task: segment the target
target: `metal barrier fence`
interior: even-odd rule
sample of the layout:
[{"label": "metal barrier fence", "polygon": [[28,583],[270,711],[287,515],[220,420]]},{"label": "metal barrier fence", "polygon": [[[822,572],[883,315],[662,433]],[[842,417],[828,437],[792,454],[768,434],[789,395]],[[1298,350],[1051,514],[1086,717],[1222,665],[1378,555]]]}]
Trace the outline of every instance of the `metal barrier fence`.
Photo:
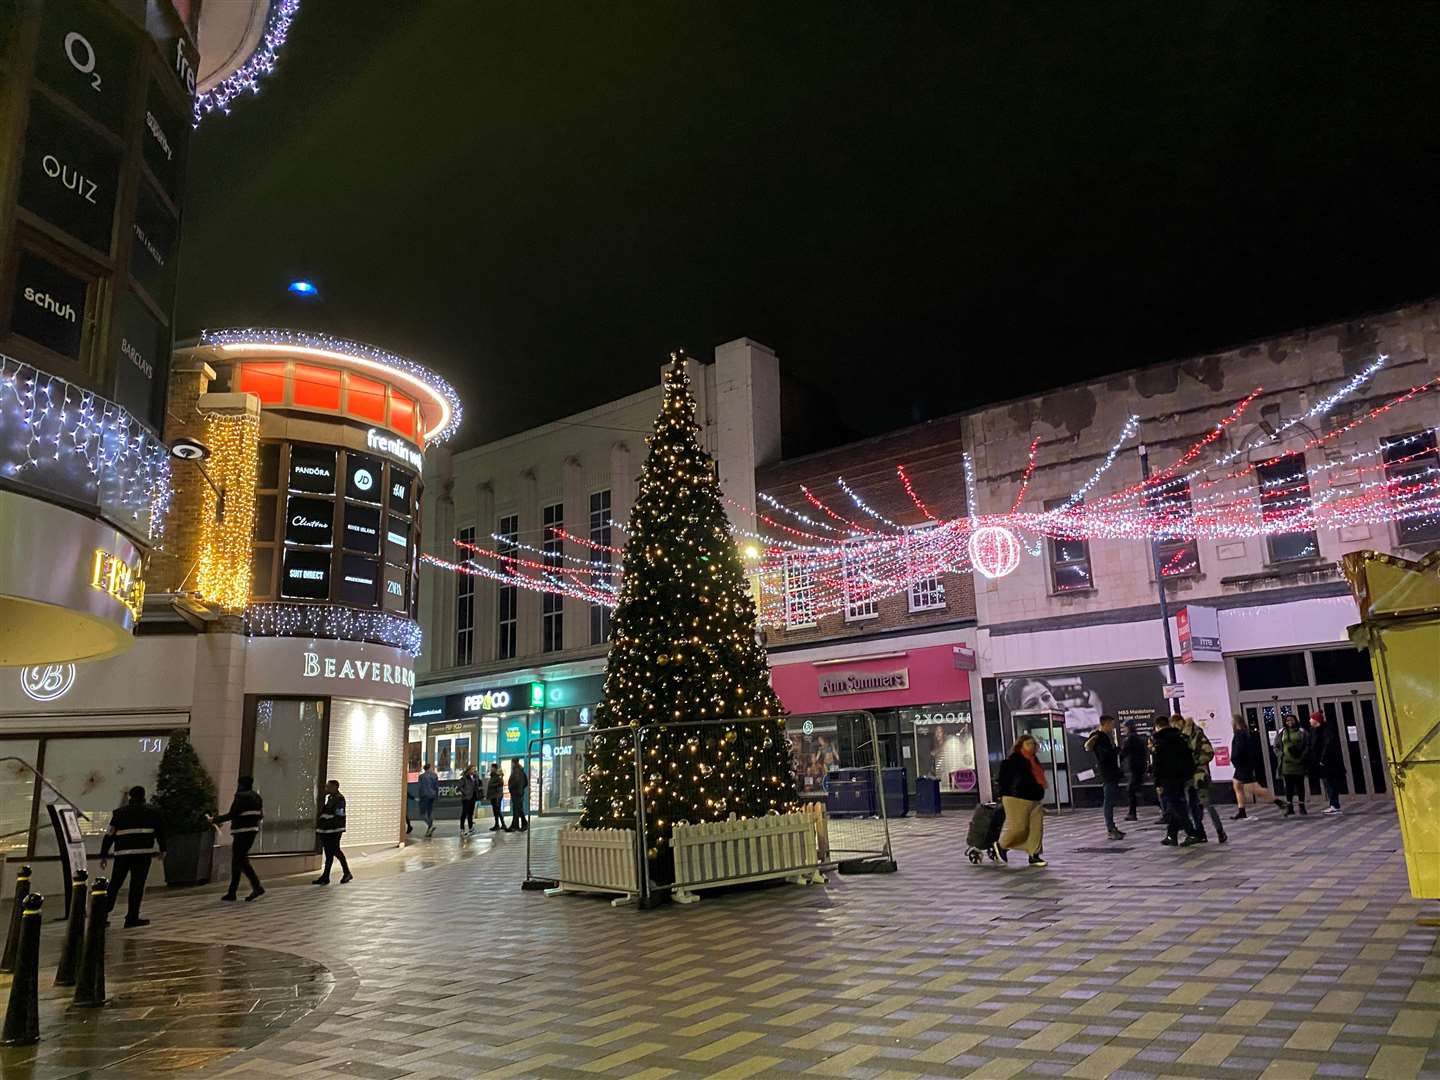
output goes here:
[{"label": "metal barrier fence", "polygon": [[[532,780],[530,829],[527,834],[526,890],[552,888],[565,878],[559,841],[562,828],[579,823],[584,796],[583,782],[592,740],[600,736],[618,736],[633,768],[635,808],[628,827],[634,829],[634,895],[642,907],[673,887],[667,882],[656,882],[648,852],[654,810],[645,797],[646,774],[641,764],[657,740],[668,739],[673,747],[705,742],[713,731],[726,731],[728,737],[760,740],[775,737],[772,723],[752,719],[721,719],[649,725],[639,728],[635,747],[628,746],[635,733],[628,727],[574,730],[534,737],[529,744]],[[821,865],[843,873],[895,871],[874,715],[866,711],[786,717],[785,732],[802,802],[816,813]],[[724,789],[714,790],[724,815]],[[613,850],[614,838],[596,843]],[[614,850],[602,856],[614,860]]]}]

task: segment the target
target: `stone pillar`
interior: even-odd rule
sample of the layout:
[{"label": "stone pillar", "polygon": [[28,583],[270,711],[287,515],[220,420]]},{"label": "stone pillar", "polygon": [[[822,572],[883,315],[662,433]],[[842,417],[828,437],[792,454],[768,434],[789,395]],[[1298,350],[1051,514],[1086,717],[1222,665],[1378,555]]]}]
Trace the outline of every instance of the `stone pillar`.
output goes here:
[{"label": "stone pillar", "polygon": [[[497,586],[493,579],[483,576],[475,576],[475,637],[474,658],[477,663],[493,659],[496,654]],[[493,537],[497,524],[493,481],[485,480],[476,485],[476,544],[488,550],[495,550],[497,545]],[[478,564],[491,568],[495,567],[494,559],[481,559]]]},{"label": "stone pillar", "polygon": [[[588,538],[589,528],[589,495],[585,485],[582,464],[578,456],[571,455],[565,459],[562,472],[562,487],[564,507],[565,530],[569,535]],[[583,647],[589,644],[589,605],[581,599],[567,596],[564,600],[564,631],[562,640],[564,649],[569,650]],[[590,549],[572,541],[562,545],[566,557],[589,560]]]},{"label": "stone pillar", "polygon": [[[532,656],[540,651],[541,639],[541,594],[532,588],[517,588],[517,605],[516,658]],[[520,541],[534,546],[540,546],[542,526],[537,477],[533,468],[525,468],[520,474],[517,489],[519,501],[517,511]],[[522,557],[532,557],[522,553]]]},{"label": "stone pillar", "polygon": [[[201,509],[206,483],[196,465],[172,459],[172,499],[161,544],[151,553],[145,575],[147,590],[152,593],[182,592],[193,587],[192,574],[198,561],[202,516]],[[165,439],[168,444],[183,436],[204,443],[205,418],[198,408],[199,399],[208,392],[217,374],[207,363],[191,358],[177,357],[171,367],[167,395]]]}]

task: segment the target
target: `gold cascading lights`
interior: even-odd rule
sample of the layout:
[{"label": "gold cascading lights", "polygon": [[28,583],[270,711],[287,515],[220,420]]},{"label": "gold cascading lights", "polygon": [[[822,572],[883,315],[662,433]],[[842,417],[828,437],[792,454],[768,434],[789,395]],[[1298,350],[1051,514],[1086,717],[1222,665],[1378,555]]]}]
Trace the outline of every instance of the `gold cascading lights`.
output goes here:
[{"label": "gold cascading lights", "polygon": [[226,611],[239,612],[247,606],[251,590],[251,547],[255,526],[258,465],[259,417],[248,413],[241,415],[209,414],[205,420],[205,440],[212,453],[207,466],[216,485],[225,493],[223,518],[217,512],[217,493],[207,484],[202,486],[201,527],[195,585],[202,598]]}]

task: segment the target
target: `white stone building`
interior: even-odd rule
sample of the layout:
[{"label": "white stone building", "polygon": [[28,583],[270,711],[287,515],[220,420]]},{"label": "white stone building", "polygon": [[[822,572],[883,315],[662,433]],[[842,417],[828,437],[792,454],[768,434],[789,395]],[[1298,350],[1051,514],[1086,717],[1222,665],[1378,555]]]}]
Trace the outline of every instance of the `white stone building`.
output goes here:
[{"label": "white stone building", "polygon": [[[1440,466],[1435,434],[1440,415],[1440,301],[1294,333],[1201,357],[1169,362],[975,410],[965,416],[964,442],[975,458],[980,513],[1005,514],[1018,493],[1032,440],[1038,437],[1037,466],[1021,509],[1037,512],[1071,496],[1097,472],[1132,413],[1140,426],[1086,497],[1093,500],[1141,481],[1140,441],[1148,447],[1152,470],[1164,469],[1259,386],[1264,390],[1184,471],[1212,465],[1174,498],[1210,500],[1220,493],[1257,519],[1276,515],[1282,503],[1372,495],[1404,502],[1404,484]],[[1383,750],[1368,663],[1349,643],[1346,631],[1359,617],[1336,560],[1346,552],[1370,548],[1417,558],[1440,545],[1440,520],[1433,514],[1422,519],[1281,534],[1167,542],[1160,546],[1182,711],[1202,720],[1218,748],[1214,775],[1227,780],[1232,715],[1241,714],[1254,731],[1272,732],[1287,712],[1322,711],[1338,720],[1347,740],[1347,786],[1355,795],[1384,792]],[[1166,650],[1151,552],[1143,539],[1044,540],[1006,577],[975,582],[991,759],[1010,745],[1014,710],[1048,708],[1065,713],[1073,784],[1084,787],[1091,765],[1076,748],[1101,712],[1139,719],[1165,710]],[[1179,608],[1197,636],[1218,636],[1220,660],[1183,662],[1176,618]],[[1387,362],[1359,390],[1325,411],[1325,401],[1383,354]],[[1431,388],[1339,434],[1330,433],[1424,384]],[[1212,462],[1238,451],[1233,462],[1219,469]],[[1304,452],[1261,466],[1291,449]]]}]

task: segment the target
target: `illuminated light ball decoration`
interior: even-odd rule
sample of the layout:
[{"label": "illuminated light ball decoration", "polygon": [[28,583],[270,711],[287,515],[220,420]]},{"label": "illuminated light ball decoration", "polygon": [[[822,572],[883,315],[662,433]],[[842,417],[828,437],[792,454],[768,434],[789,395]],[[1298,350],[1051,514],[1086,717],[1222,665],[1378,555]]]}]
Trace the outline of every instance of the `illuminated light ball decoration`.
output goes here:
[{"label": "illuminated light ball decoration", "polygon": [[984,525],[970,533],[967,547],[971,564],[975,570],[987,579],[997,579],[1008,575],[1017,569],[1020,561],[1021,545],[1014,533],[1008,527],[997,525]]},{"label": "illuminated light ball decoration", "polygon": [[248,605],[251,589],[251,550],[255,527],[260,424],[258,415],[249,412],[238,414],[213,413],[205,415],[205,441],[211,452],[207,467],[213,482],[225,492],[223,519],[217,516],[217,495],[198,473],[193,479],[202,492],[199,557],[196,573],[196,587],[201,597],[225,611],[240,612]]},{"label": "illuminated light ball decoration", "polygon": [[412,656],[419,656],[422,644],[422,629],[415,621],[389,613],[357,609],[339,605],[272,602],[252,604],[245,612],[245,628],[247,635],[255,637],[306,637],[371,642],[403,650]]},{"label": "illuminated light ball decoration", "polygon": [[442,444],[457,432],[463,418],[463,406],[457,392],[447,381],[423,365],[375,346],[327,334],[275,328],[227,328],[202,331],[200,344],[228,350],[239,350],[245,347],[272,346],[279,349],[321,355],[330,354],[332,359],[355,360],[390,370],[418,383],[444,401],[449,411],[444,428],[426,435],[426,444]]},{"label": "illuminated light ball decoration", "polygon": [[262,39],[257,49],[243,65],[209,90],[196,96],[193,108],[193,123],[197,127],[204,115],[215,110],[228,113],[233,100],[245,93],[258,93],[260,80],[274,71],[279,51],[284,45],[294,18],[300,8],[300,0],[272,0]]}]

